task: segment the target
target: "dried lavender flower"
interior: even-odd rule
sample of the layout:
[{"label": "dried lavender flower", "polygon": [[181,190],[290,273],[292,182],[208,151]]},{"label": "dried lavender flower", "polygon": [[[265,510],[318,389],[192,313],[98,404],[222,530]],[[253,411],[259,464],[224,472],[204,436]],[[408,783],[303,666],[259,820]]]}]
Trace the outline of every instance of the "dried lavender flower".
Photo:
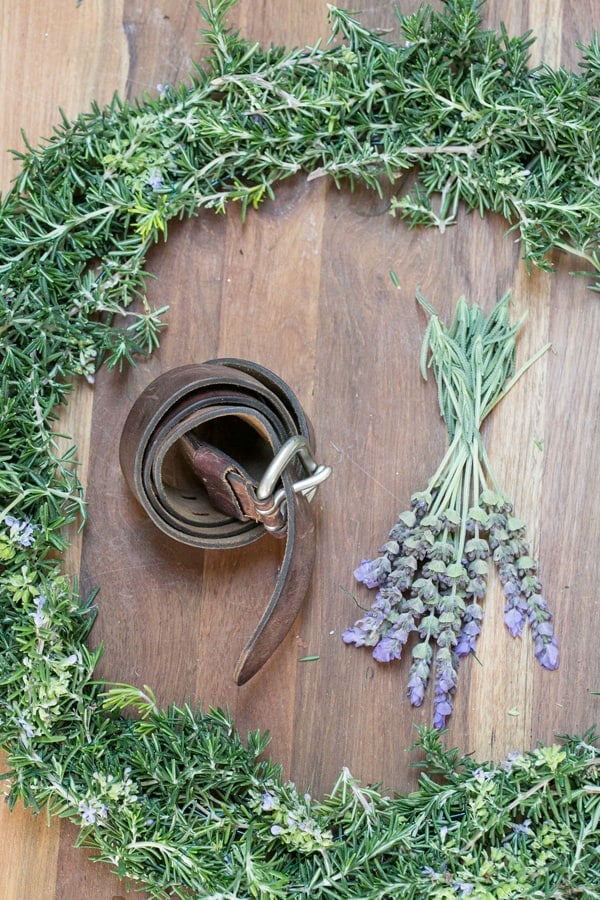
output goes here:
[{"label": "dried lavender flower", "polygon": [[513,505],[498,485],[487,456],[479,429],[484,419],[518,379],[548,347],[544,347],[515,374],[516,335],[522,323],[510,325],[508,315],[509,294],[504,295],[486,319],[480,307],[459,299],[452,324],[447,328],[419,293],[416,297],[429,316],[421,357],[423,378],[431,367],[437,382],[441,415],[448,429],[449,448],[425,490],[412,495],[410,509],[401,513],[378,557],[362,561],[354,574],[358,581],[379,591],[371,609],[341,636],[346,643],[370,647],[375,660],[384,664],[400,658],[413,630],[421,640],[413,646],[407,693],[412,706],[421,706],[433,666],[435,674],[433,727],[443,728],[452,711],[459,659],[474,651],[481,626],[490,563],[494,563],[505,594],[504,620],[511,636],[518,637],[529,622],[537,661],[548,670],[558,667],[558,646],[536,565],[525,537],[525,523],[513,515]]}]

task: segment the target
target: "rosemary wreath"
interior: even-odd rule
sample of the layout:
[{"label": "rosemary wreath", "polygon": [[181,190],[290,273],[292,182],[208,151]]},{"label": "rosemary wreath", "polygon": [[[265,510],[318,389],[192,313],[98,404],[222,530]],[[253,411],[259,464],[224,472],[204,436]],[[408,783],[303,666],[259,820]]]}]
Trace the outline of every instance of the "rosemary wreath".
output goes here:
[{"label": "rosemary wreath", "polygon": [[[273,898],[306,896],[371,898],[600,896],[598,735],[591,733],[483,766],[444,748],[437,732],[424,728],[418,736],[428,767],[415,794],[391,798],[358,783],[345,769],[326,798],[318,802],[282,779],[280,767],[262,757],[267,741],[255,732],[243,742],[221,710],[158,709],[151,691],[126,685],[102,686],[93,681],[97,657],[84,643],[94,618],[92,599],[83,600],[56,560],[65,547],[64,526],[85,512],[71,451],[60,454],[52,429],[55,408],[67,400],[71,375],[92,378],[99,364],[119,367],[158,344],[162,311],[149,309],[143,292],[145,254],[174,218],[239,201],[242,213],[272,194],[274,183],[297,172],[331,176],[339,185],[361,182],[377,190],[383,177],[395,181],[404,170],[419,169],[418,185],[395,199],[391,210],[412,225],[448,225],[459,205],[501,213],[518,233],[526,262],[549,269],[548,251],[557,248],[578,255],[599,290],[600,131],[597,127],[600,68],[599,39],[584,47],[581,74],[527,67],[529,38],[485,31],[472,0],[447,0],[440,12],[427,6],[401,19],[406,45],[394,47],[339,9],[331,9],[333,44],[306,50],[262,49],[227,29],[225,17],[234,0],[209,0],[201,8],[211,58],[188,85],[164,88],[159,97],[130,105],[119,100],[60,124],[45,145],[23,152],[21,171],[0,209],[0,405],[0,607],[0,740],[9,755],[10,798],[79,823],[81,846],[91,847],[120,875],[144,884],[152,897]],[[139,305],[126,328],[117,326],[134,298]],[[122,715],[134,706],[137,718]]]}]

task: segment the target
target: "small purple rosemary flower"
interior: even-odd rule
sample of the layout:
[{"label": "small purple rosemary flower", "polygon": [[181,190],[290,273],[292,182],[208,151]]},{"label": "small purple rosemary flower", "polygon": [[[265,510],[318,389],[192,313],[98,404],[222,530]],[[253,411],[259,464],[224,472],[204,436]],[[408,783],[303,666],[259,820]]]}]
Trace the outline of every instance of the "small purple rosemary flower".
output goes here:
[{"label": "small purple rosemary flower", "polygon": [[503,770],[510,774],[516,762],[521,758],[521,753],[517,750],[509,752],[505,760],[500,763]]},{"label": "small purple rosemary flower", "polygon": [[150,173],[148,180],[148,185],[154,190],[160,190],[164,185],[164,181],[162,176],[158,168],[154,168]]},{"label": "small purple rosemary flower", "polygon": [[531,824],[531,819],[527,818],[520,823],[515,823],[512,827],[514,834],[520,834],[531,835],[532,833],[530,828]]},{"label": "small purple rosemary flower", "polygon": [[278,803],[274,795],[268,791],[264,791],[262,795],[262,802],[261,809],[264,811],[270,811],[274,809],[278,808]]},{"label": "small purple rosemary flower", "polygon": [[11,515],[7,515],[4,519],[5,524],[10,528],[10,539],[24,548],[30,547],[34,541],[34,527],[28,520],[20,521]]},{"label": "small purple rosemary flower", "polygon": [[17,719],[17,721],[21,728],[20,736],[23,743],[27,745],[29,741],[36,734],[33,728],[22,716]]},{"label": "small purple rosemary flower", "polygon": [[108,814],[108,810],[106,806],[96,801],[89,803],[82,800],[79,805],[79,812],[81,816],[83,826],[88,826],[93,825],[107,818]]},{"label": "small purple rosemary flower", "polygon": [[471,896],[475,887],[472,883],[461,881],[455,881],[451,884],[455,890],[460,891],[460,896],[464,897]]},{"label": "small purple rosemary flower", "polygon": [[46,602],[46,598],[44,595],[40,595],[32,600],[36,608],[36,612],[32,614],[32,618],[37,629],[44,627],[47,621],[47,618],[44,609]]}]

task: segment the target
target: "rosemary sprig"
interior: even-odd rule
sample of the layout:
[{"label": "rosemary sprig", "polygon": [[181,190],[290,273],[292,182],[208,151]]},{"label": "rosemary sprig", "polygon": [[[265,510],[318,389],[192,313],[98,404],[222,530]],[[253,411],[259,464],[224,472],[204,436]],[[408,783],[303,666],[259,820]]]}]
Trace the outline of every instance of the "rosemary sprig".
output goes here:
[{"label": "rosemary sprig", "polygon": [[419,293],[418,300],[430,317],[423,343],[421,366],[424,379],[431,367],[437,382],[440,411],[448,430],[449,446],[440,465],[424,491],[412,495],[411,509],[401,514],[378,558],[363,561],[354,573],[357,580],[378,591],[370,611],[342,634],[345,642],[371,647],[374,658],[381,663],[401,658],[404,646],[414,631],[419,639],[412,647],[412,663],[408,687],[409,700],[415,707],[422,704],[433,664],[435,669],[434,727],[442,728],[452,710],[452,696],[456,689],[459,658],[474,651],[483,615],[482,605],[486,592],[489,562],[492,558],[504,587],[506,625],[513,636],[520,635],[527,620],[531,627],[537,660],[549,670],[558,666],[558,650],[549,612],[525,535],[525,524],[513,515],[513,506],[494,476],[480,431],[484,419],[532,363],[550,347],[544,347],[515,374],[516,336],[522,322],[510,326],[508,318],[509,293],[504,296],[486,319],[479,305],[469,306],[464,298],[459,299],[451,326],[446,327]]}]

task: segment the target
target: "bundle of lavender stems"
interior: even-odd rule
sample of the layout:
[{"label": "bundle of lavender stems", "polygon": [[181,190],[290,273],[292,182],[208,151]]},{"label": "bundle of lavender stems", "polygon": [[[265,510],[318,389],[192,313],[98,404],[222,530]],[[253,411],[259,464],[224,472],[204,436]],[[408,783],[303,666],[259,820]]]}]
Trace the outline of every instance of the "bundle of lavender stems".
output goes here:
[{"label": "bundle of lavender stems", "polygon": [[480,307],[459,299],[451,325],[447,328],[419,292],[416,297],[429,316],[421,357],[423,378],[431,368],[436,378],[441,415],[448,429],[449,445],[442,462],[424,490],[411,496],[411,508],[401,513],[377,557],[361,562],[354,574],[358,581],[377,592],[372,607],[342,635],[345,643],[372,648],[372,655],[380,664],[399,660],[410,637],[412,660],[408,684],[408,698],[416,708],[422,704],[433,667],[434,677],[433,727],[442,729],[452,711],[459,659],[475,651],[483,616],[483,606],[491,560],[495,565],[505,596],[504,621],[512,637],[520,636],[527,622],[530,626],[536,659],[548,670],[558,667],[558,647],[549,610],[525,534],[525,524],[514,515],[512,503],[496,482],[479,430],[486,417],[528,368],[548,349],[548,344],[515,372],[516,337],[523,320],[511,326],[508,311],[510,294],[504,295],[487,318]]}]

